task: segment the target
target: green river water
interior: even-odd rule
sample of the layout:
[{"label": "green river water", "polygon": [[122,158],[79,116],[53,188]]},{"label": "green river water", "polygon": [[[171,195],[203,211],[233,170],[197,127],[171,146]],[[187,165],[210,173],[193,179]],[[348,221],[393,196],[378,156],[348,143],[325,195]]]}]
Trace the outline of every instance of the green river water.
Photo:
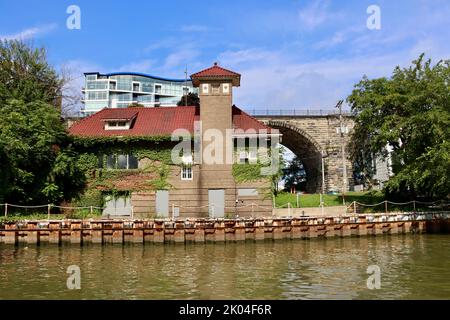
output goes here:
[{"label": "green river water", "polygon": [[[393,235],[389,236],[283,241],[232,243],[221,244],[117,245],[67,245],[15,246],[0,244],[0,299],[450,299],[450,235]],[[70,265],[79,265],[81,273],[81,290],[68,290],[66,283],[69,276],[66,272]],[[381,288],[372,290],[367,289],[368,265],[378,265],[381,271]]]}]

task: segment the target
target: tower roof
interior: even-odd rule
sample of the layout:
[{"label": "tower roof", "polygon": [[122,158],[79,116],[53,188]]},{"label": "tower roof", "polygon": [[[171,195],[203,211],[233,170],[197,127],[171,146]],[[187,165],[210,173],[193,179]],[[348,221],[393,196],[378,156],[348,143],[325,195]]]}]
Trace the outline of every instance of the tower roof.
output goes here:
[{"label": "tower roof", "polygon": [[201,80],[213,80],[226,79],[232,81],[233,86],[240,86],[240,80],[241,76],[240,74],[227,69],[221,67],[215,62],[213,66],[193,74],[191,76],[194,86],[198,86]]}]

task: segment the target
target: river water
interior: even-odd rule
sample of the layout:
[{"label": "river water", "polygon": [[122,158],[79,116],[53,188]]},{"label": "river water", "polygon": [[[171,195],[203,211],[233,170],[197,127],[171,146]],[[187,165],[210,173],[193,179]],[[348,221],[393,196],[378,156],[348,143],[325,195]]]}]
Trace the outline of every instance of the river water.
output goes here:
[{"label": "river water", "polygon": [[[450,299],[450,235],[394,235],[374,237],[347,238],[215,244],[131,245],[89,245],[81,247],[76,245],[13,246],[0,244],[0,299]],[[80,267],[81,290],[69,290],[66,283],[69,276],[66,269],[72,264]],[[367,286],[367,267],[374,264],[380,268],[381,288],[370,290]]]}]

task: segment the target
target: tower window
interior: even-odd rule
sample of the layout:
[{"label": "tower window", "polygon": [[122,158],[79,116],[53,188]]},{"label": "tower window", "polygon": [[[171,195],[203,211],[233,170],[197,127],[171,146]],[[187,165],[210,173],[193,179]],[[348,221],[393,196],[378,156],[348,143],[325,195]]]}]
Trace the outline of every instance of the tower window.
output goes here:
[{"label": "tower window", "polygon": [[209,92],[209,85],[205,83],[205,84],[202,85],[202,93],[204,94],[208,94]]},{"label": "tower window", "polygon": [[181,179],[182,180],[192,180],[193,178],[192,165],[190,164],[186,164],[182,166]]},{"label": "tower window", "polygon": [[224,94],[228,94],[229,92],[229,85],[228,83],[224,83],[223,86],[223,92]]}]

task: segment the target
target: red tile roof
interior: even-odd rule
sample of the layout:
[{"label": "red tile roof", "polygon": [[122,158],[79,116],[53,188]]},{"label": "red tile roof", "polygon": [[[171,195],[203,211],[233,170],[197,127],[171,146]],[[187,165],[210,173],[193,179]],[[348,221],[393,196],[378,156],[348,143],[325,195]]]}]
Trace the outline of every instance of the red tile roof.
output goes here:
[{"label": "red tile roof", "polygon": [[241,75],[240,74],[227,69],[221,67],[216,64],[218,63],[213,63],[215,64],[211,67],[198,72],[191,75],[191,77],[192,81],[193,79],[194,85],[198,85],[198,79],[201,78],[221,78],[225,77],[227,78],[231,78],[234,80],[233,83],[234,85],[239,86],[240,82],[240,79]]},{"label": "red tile roof", "polygon": [[138,112],[135,108],[128,108],[124,109],[111,109],[111,110],[108,114],[103,116],[102,120],[130,120],[137,116]]},{"label": "red tile roof", "polygon": [[[178,107],[171,107],[149,108],[140,107],[122,108],[105,108],[100,111],[73,124],[69,129],[69,133],[74,136],[89,137],[124,136],[169,136],[177,129],[187,129],[192,135],[194,131],[194,121],[200,120],[200,108],[193,106],[182,106]],[[235,106],[232,107],[233,128],[246,130],[250,129],[261,130],[267,129],[270,133],[270,128],[241,110]],[[131,128],[127,130],[104,130],[105,120],[112,119],[131,119],[130,115],[135,115]]]}]

